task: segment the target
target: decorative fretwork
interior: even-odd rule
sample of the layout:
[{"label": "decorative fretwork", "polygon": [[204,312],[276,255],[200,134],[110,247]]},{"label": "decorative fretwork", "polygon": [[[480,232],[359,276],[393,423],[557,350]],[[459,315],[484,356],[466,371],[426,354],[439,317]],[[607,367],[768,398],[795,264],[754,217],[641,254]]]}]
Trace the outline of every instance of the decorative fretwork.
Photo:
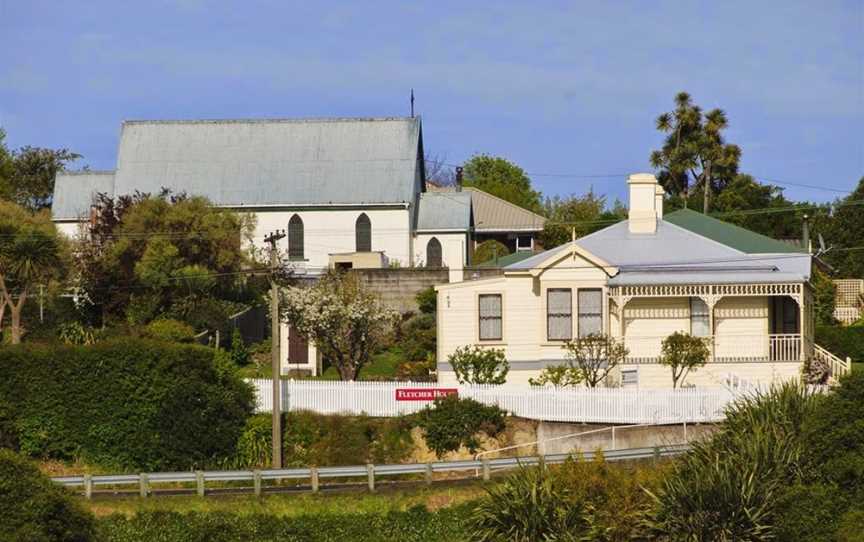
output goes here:
[{"label": "decorative fretwork", "polygon": [[804,290],[802,283],[770,283],[768,284],[754,284],[680,285],[650,285],[614,286],[609,288],[610,298],[614,301],[625,299],[629,300],[635,297],[700,297],[709,305],[715,304],[721,297],[740,296],[775,296],[788,295],[801,304]]}]

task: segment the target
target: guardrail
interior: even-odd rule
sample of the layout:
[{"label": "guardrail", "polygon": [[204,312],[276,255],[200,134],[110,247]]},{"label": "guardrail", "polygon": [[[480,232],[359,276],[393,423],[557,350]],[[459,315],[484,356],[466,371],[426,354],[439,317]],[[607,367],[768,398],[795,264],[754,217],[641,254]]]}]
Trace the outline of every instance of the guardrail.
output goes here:
[{"label": "guardrail", "polygon": [[[280,469],[172,472],[111,475],[84,475],[57,477],[52,478],[53,482],[71,488],[82,488],[85,498],[92,498],[95,489],[99,487],[117,488],[127,486],[137,487],[139,497],[147,497],[155,493],[154,484],[195,484],[196,493],[202,497],[206,495],[206,484],[220,482],[252,482],[252,493],[259,496],[264,492],[263,481],[308,480],[310,491],[319,492],[322,479],[347,478],[366,478],[368,491],[375,491],[377,476],[424,475],[426,483],[431,484],[436,473],[449,473],[471,471],[482,474],[483,480],[489,480],[492,471],[512,469],[521,466],[532,466],[540,463],[555,464],[564,462],[573,453],[561,453],[536,456],[491,459],[487,458],[444,462],[401,464],[366,465]],[[634,460],[667,457],[680,454],[690,449],[688,444],[601,451],[588,451],[580,453],[584,460],[592,460],[600,452],[607,461]],[[248,491],[248,487],[234,489]]]}]

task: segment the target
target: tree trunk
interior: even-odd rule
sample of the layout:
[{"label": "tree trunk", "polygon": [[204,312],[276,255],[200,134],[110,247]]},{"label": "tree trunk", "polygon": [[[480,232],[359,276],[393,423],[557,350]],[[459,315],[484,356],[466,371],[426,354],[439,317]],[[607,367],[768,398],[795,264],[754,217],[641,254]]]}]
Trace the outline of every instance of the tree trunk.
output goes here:
[{"label": "tree trunk", "polygon": [[704,196],[703,207],[703,213],[708,214],[710,209],[711,197],[711,192],[712,188],[711,183],[711,166],[710,161],[706,167],[705,171],[703,173],[704,178],[703,183]]},{"label": "tree trunk", "polygon": [[2,299],[2,302],[0,302],[0,336],[2,336],[2,332],[4,321],[5,316],[5,312],[7,305],[5,299]]},{"label": "tree trunk", "polygon": [[21,317],[24,301],[24,294],[22,294],[17,305],[10,303],[11,330],[11,344],[15,345],[20,344],[22,335],[21,322]]},{"label": "tree trunk", "polygon": [[356,380],[357,370],[353,365],[349,362],[342,361],[337,367],[342,381],[352,381]]}]

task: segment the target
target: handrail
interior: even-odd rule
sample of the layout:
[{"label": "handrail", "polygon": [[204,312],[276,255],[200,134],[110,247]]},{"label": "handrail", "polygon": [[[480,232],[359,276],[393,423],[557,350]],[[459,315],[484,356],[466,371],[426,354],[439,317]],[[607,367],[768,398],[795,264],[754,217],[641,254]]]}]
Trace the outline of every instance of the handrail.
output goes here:
[{"label": "handrail", "polygon": [[836,378],[848,374],[851,369],[851,358],[848,357],[844,360],[817,344],[813,343],[815,356],[820,358],[824,361],[828,363],[830,370],[830,377]]}]

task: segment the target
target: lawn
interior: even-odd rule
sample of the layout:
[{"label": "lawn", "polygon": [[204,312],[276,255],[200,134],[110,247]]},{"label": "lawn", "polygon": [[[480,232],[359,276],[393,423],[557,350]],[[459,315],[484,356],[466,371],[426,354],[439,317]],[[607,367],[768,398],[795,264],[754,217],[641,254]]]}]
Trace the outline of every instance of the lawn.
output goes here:
[{"label": "lawn", "polygon": [[[396,347],[374,354],[369,364],[359,370],[358,380],[390,380],[395,379],[398,366],[403,360],[401,349]],[[271,378],[271,369],[268,364],[259,368],[251,364],[238,370],[242,378]],[[327,366],[322,375],[315,377],[300,377],[305,379],[324,380],[339,380],[339,374],[335,367]],[[283,379],[297,378],[283,375]]]}]

